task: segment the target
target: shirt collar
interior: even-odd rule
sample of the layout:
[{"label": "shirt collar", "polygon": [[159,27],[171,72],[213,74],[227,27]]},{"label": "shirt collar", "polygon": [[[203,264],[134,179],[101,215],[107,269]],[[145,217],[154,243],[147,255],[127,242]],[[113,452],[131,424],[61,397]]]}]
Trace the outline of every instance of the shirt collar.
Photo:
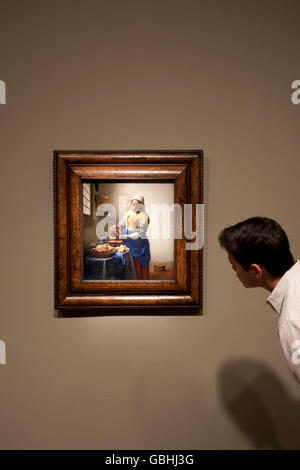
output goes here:
[{"label": "shirt collar", "polygon": [[270,304],[273,309],[280,315],[282,307],[283,302],[289,283],[289,279],[298,271],[300,271],[300,262],[298,259],[293,266],[287,271],[286,271],[268,297],[266,303]]}]

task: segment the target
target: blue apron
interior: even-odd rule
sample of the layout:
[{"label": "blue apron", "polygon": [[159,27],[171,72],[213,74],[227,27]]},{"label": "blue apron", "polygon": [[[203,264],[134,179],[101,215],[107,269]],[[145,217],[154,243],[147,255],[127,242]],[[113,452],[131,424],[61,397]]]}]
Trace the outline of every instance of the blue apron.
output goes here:
[{"label": "blue apron", "polygon": [[[133,239],[129,238],[123,241],[125,245],[130,249],[132,257],[136,259],[143,268],[147,268],[149,264],[151,258],[150,249],[150,244],[148,238],[144,238]],[[127,228],[122,228],[121,233],[123,235],[130,234],[135,232],[135,230],[125,229]]]}]

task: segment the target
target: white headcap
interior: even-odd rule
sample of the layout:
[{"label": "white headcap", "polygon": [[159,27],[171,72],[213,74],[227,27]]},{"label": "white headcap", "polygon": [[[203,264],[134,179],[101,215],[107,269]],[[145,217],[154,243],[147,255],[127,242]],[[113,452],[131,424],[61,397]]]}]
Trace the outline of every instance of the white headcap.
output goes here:
[{"label": "white headcap", "polygon": [[143,195],[139,194],[138,194],[134,196],[130,199],[130,204],[132,201],[133,200],[137,200],[141,203],[144,204],[144,199]]}]

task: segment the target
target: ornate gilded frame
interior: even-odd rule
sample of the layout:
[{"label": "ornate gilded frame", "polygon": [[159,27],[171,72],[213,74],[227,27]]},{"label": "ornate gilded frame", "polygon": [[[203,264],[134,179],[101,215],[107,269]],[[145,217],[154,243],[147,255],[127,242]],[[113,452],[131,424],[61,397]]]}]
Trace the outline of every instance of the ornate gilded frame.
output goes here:
[{"label": "ornate gilded frame", "polygon": [[54,197],[55,307],[65,315],[79,314],[83,315],[107,313],[116,314],[142,313],[143,315],[152,313],[173,314],[201,314],[203,294],[203,247],[197,250],[186,250],[186,238],[175,239],[175,253],[176,279],[171,281],[142,281],[138,282],[126,281],[101,281],[85,282],[82,278],[81,236],[82,230],[81,202],[82,180],[106,179],[104,180],[171,181],[174,185],[174,201],[184,209],[184,204],[190,204],[192,208],[193,231],[195,229],[196,205],[203,205],[203,152],[199,150],[139,150],[117,151],[105,150],[107,151],[54,151]]}]

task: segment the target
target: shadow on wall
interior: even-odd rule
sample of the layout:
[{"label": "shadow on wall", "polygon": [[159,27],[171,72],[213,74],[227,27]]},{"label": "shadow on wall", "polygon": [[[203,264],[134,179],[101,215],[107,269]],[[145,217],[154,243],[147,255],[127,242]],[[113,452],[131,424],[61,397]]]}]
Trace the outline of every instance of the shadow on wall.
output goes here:
[{"label": "shadow on wall", "polygon": [[233,420],[253,443],[256,449],[300,449],[300,401],[295,402],[288,395],[282,384],[266,364],[248,359],[227,361],[220,369],[218,379],[219,392],[221,401]]}]

